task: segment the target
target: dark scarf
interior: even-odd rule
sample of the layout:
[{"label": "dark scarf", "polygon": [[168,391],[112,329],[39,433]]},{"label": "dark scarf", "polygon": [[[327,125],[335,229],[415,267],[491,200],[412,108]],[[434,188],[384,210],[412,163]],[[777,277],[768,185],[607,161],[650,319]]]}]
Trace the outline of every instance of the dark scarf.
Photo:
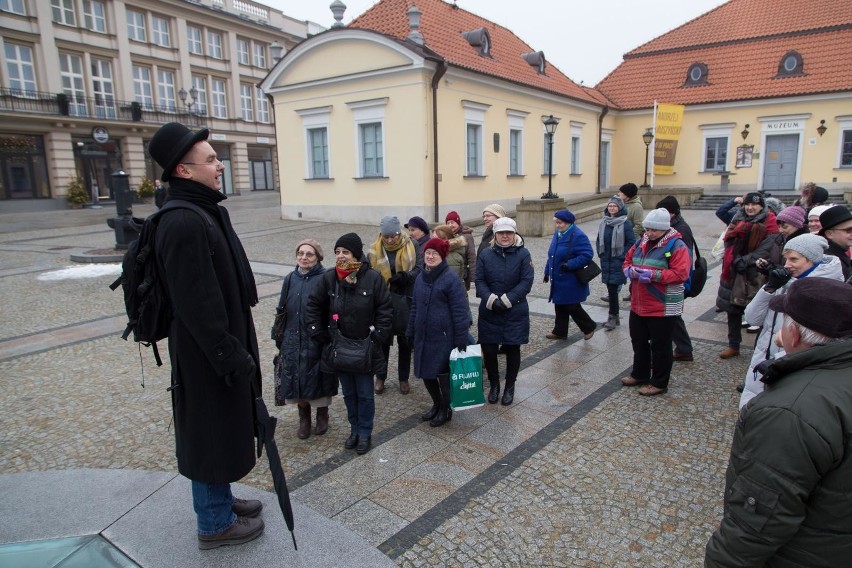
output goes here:
[{"label": "dark scarf", "polygon": [[751,253],[760,245],[766,235],[779,233],[774,215],[767,208],[763,208],[757,215],[750,217],[746,216],[743,208],[737,212],[729,225],[723,238],[725,245],[721,278],[728,283],[732,280],[731,266],[735,258]]},{"label": "dark scarf", "polygon": [[438,265],[431,269],[427,267],[421,273],[423,280],[428,284],[433,284],[438,277],[449,267],[445,259],[442,259],[442,262]]},{"label": "dark scarf", "polygon": [[222,201],[227,198],[224,194],[192,180],[172,177],[170,181],[169,193],[166,202],[173,199],[183,200],[193,203],[211,214],[218,222],[226,238],[233,259],[236,264],[237,274],[240,283],[241,297],[244,307],[252,307],[256,305],[258,300],[255,280],[246,254],[232,226],[227,209],[218,205]]}]

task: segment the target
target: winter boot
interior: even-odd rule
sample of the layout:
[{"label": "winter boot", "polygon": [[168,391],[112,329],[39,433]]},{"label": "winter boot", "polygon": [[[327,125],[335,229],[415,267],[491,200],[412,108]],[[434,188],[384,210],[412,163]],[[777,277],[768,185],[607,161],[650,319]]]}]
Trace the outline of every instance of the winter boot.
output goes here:
[{"label": "winter boot", "polygon": [[492,379],[489,377],[490,390],[487,399],[489,404],[496,404],[500,396],[500,384],[499,379]]},{"label": "winter boot", "polygon": [[306,439],[310,436],[311,426],[311,408],[308,402],[301,402],[297,405],[299,413],[299,427],[297,433],[298,438],[302,439]]},{"label": "winter boot", "polygon": [[514,380],[507,379],[503,395],[501,402],[502,405],[507,406],[512,404],[514,396],[515,384]]},{"label": "winter boot", "polygon": [[431,408],[425,413],[421,415],[421,421],[432,421],[438,413],[441,402],[441,392],[438,379],[432,380],[425,379],[423,381],[424,385],[432,400],[433,404]]},{"label": "winter boot", "polygon": [[318,407],[316,410],[316,424],[315,428],[314,433],[318,435],[322,435],[326,433],[328,429],[329,416],[328,413],[328,407],[326,406],[324,407]]},{"label": "winter boot", "polygon": [[440,404],[437,412],[435,416],[430,422],[430,426],[435,427],[441,426],[452,419],[452,410],[450,406],[450,386],[449,373],[439,374],[437,380],[440,390]]},{"label": "winter boot", "polygon": [[617,325],[619,325],[618,319],[618,315],[609,315],[607,322],[603,325],[604,331],[610,331],[614,330]]}]

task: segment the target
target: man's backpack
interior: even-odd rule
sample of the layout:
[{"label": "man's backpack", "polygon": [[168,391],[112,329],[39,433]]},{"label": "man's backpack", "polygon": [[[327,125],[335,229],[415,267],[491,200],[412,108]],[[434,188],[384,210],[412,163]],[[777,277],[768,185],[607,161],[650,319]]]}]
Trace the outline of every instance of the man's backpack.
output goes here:
[{"label": "man's backpack", "polygon": [[128,322],[121,339],[127,340],[131,333],[136,342],[152,348],[158,366],[163,366],[156,343],[168,336],[173,315],[165,284],[160,277],[160,268],[154,248],[159,219],[170,211],[177,209],[189,209],[194,211],[206,221],[208,232],[212,232],[214,222],[209,214],[193,203],[181,200],[170,200],[157,212],[145,219],[138,239],[130,243],[122,261],[122,274],[109,287],[114,290],[121,286],[123,293]]},{"label": "man's backpack", "polygon": [[706,258],[701,257],[697,244],[693,243],[694,249],[697,257],[694,263],[694,266],[690,273],[690,277],[685,288],[685,297],[696,297],[701,293],[706,283],[708,270]]}]

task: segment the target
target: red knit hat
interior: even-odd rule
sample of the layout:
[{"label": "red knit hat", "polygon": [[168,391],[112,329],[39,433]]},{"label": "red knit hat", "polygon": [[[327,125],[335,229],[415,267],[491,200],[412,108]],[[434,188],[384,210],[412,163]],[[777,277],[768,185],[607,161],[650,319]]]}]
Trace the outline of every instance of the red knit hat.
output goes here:
[{"label": "red knit hat", "polygon": [[446,215],[445,222],[445,223],[451,220],[455,221],[460,227],[462,225],[461,220],[459,214],[455,211],[451,211]]},{"label": "red knit hat", "polygon": [[423,247],[424,252],[429,249],[436,251],[440,255],[442,259],[446,259],[449,252],[449,242],[445,240],[439,238],[433,237],[427,241]]}]

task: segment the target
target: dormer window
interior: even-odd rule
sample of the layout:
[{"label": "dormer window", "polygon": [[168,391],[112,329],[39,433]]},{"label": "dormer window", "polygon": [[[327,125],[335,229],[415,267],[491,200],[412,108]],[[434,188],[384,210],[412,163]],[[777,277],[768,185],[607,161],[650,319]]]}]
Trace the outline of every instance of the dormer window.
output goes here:
[{"label": "dormer window", "polygon": [[779,77],[794,76],[800,76],[804,75],[803,66],[803,60],[800,54],[795,51],[788,51],[782,58],[779,64],[777,76]]},{"label": "dormer window", "polygon": [[484,28],[480,28],[475,30],[464,32],[462,32],[462,36],[471,46],[478,47],[480,55],[490,57],[490,37],[487,30]]},{"label": "dormer window", "polygon": [[703,86],[708,84],[707,78],[708,76],[708,68],[704,63],[696,62],[689,67],[686,79],[684,86]]},{"label": "dormer window", "polygon": [[543,51],[534,52],[523,54],[523,57],[528,64],[536,68],[539,74],[545,75],[546,64],[546,60]]}]

